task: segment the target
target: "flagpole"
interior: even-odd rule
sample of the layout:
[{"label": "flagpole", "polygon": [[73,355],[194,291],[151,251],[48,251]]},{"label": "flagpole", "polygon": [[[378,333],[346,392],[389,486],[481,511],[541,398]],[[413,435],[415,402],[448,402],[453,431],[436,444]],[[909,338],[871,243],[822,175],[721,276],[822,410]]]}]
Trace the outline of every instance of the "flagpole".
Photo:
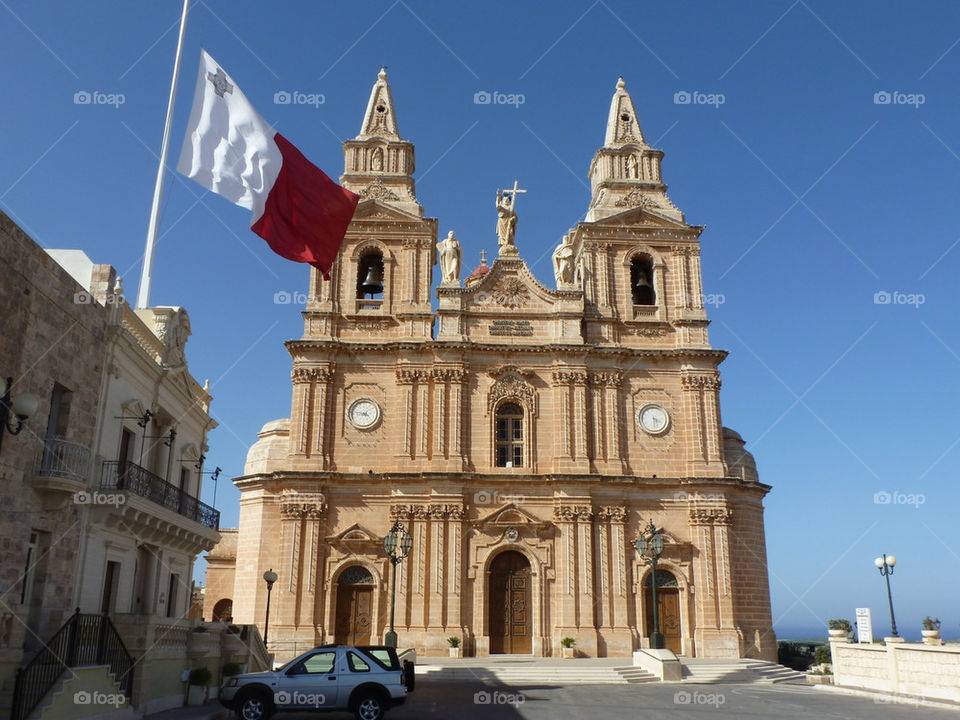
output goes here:
[{"label": "flagpole", "polygon": [[173,112],[183,48],[189,0],[184,0],[175,61],[162,142],[159,165],[156,179],[141,276],[137,299],[136,308],[141,309],[149,306],[152,275],[157,236],[165,170],[169,147],[169,140],[173,116]]}]

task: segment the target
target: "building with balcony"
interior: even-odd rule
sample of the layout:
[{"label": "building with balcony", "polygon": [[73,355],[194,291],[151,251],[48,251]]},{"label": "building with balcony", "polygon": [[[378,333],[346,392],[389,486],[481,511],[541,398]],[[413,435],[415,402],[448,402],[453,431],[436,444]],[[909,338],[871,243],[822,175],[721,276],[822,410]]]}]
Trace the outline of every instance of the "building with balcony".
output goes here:
[{"label": "building with balcony", "polygon": [[180,307],[153,307],[136,311],[124,301],[121,282],[112,266],[95,264],[79,250],[43,250],[7,216],[0,212],[0,252],[9,271],[0,285],[0,335],[5,339],[0,375],[12,378],[12,393],[29,392],[40,398],[39,407],[17,436],[0,437],[0,501],[4,520],[0,525],[0,713],[5,715],[14,695],[14,675],[40,658],[40,650],[81,613],[82,617],[105,615],[121,629],[179,620],[190,612],[193,563],[198,553],[212,548],[219,539],[219,512],[199,501],[208,433],[216,424],[209,415],[211,396],[189,373],[183,348],[191,330],[188,313]]}]

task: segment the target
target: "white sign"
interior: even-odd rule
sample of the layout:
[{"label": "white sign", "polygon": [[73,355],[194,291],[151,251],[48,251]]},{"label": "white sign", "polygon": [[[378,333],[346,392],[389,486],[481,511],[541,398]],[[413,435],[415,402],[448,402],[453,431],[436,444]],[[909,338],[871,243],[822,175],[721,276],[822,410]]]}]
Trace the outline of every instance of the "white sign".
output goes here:
[{"label": "white sign", "polygon": [[858,640],[859,643],[873,643],[871,613],[870,608],[856,608],[856,617]]}]

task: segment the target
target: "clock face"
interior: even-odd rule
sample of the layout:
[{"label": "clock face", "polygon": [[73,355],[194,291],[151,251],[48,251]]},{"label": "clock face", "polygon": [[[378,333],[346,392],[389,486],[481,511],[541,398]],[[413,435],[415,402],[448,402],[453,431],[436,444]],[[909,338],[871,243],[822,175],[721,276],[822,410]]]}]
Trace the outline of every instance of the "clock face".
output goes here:
[{"label": "clock face", "polygon": [[655,435],[664,433],[668,429],[669,423],[669,416],[666,410],[662,406],[654,404],[647,404],[640,408],[638,415],[639,424],[642,429],[649,434]]},{"label": "clock face", "polygon": [[366,398],[361,398],[353,402],[349,407],[347,411],[347,419],[356,428],[362,430],[369,430],[376,426],[380,420],[381,416],[380,406],[373,400]]}]

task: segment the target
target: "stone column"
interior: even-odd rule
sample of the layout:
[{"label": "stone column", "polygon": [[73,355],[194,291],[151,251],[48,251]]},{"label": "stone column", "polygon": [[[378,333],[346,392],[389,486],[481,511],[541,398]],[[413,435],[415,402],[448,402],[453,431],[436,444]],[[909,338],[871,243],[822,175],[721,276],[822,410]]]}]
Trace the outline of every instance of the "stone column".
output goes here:
[{"label": "stone column", "polygon": [[415,416],[415,385],[417,374],[415,370],[399,367],[396,371],[396,381],[401,390],[403,401],[403,420],[401,432],[401,440],[399,444],[400,452],[398,453],[401,458],[408,460],[413,458],[415,454],[414,442]]},{"label": "stone column", "polygon": [[449,454],[447,413],[448,413],[447,403],[449,380],[446,368],[434,368],[432,372],[434,383],[435,395],[434,406],[433,459],[445,459]]},{"label": "stone column", "polygon": [[720,526],[726,528],[729,524],[731,513],[729,509],[719,507],[699,508],[690,509],[689,521],[694,542],[698,547],[699,555],[694,564],[695,582],[698,588],[695,597],[697,622],[694,634],[698,656],[706,657],[740,657],[740,639],[735,628],[730,580],[729,550],[726,530],[722,533],[717,531]]},{"label": "stone column", "polygon": [[[412,564],[420,559],[415,554],[417,548],[413,547],[407,558],[397,565],[396,582],[395,626],[409,628],[411,624],[410,613],[410,569]],[[399,521],[405,525],[405,529],[415,538],[412,520],[412,509],[409,504],[392,505],[389,510],[391,522]],[[384,625],[384,633],[389,629],[389,606],[388,604]],[[387,593],[391,592],[389,585],[385,588]],[[391,582],[391,578],[385,578],[385,582]],[[389,593],[387,597],[389,602]]]},{"label": "stone column", "polygon": [[677,289],[679,293],[678,302],[678,306],[685,309],[691,307],[691,300],[689,288],[689,271],[687,259],[687,248],[684,246],[674,246],[672,249],[673,256],[676,260]]},{"label": "stone column", "polygon": [[444,627],[445,583],[446,573],[445,569],[446,557],[445,519],[447,512],[445,506],[432,504],[429,508],[431,549],[430,553],[429,604],[429,615],[428,625],[431,630],[437,631]]},{"label": "stone column", "polygon": [[574,406],[571,420],[574,432],[574,453],[576,461],[588,466],[587,457],[587,407],[586,403],[587,383],[587,376],[585,372],[575,372],[573,377],[574,387]]},{"label": "stone column", "polygon": [[588,506],[575,506],[574,513],[576,518],[579,550],[578,567],[579,573],[578,626],[591,628],[595,627],[594,601],[595,597],[594,574],[593,534],[593,510]]},{"label": "stone column", "polygon": [[328,404],[335,395],[332,385],[335,373],[335,363],[330,363],[323,367],[316,368],[313,389],[313,452],[321,458],[323,470],[330,469],[332,461],[330,443],[329,439],[336,414],[329,412]]},{"label": "stone column", "polygon": [[681,385],[684,392],[683,403],[686,416],[695,421],[690,431],[695,433],[692,444],[688,444],[687,464],[689,473],[694,476],[717,474],[722,477],[724,469],[720,452],[720,431],[719,408],[717,396],[720,388],[720,381],[715,371],[708,374],[695,373],[684,369],[681,379]]},{"label": "stone column", "polygon": [[310,414],[312,368],[295,367],[291,374],[293,385],[293,393],[291,411],[290,434],[289,441],[291,454],[297,456],[306,456],[309,442],[309,430]]},{"label": "stone column", "polygon": [[465,384],[467,380],[467,374],[465,368],[457,368],[450,371],[450,422],[449,432],[451,448],[451,455],[456,461],[453,468],[456,471],[461,471],[467,468],[467,454],[464,439],[464,418],[468,410],[465,406],[464,398],[469,398],[469,391]]},{"label": "stone column", "polygon": [[573,465],[573,454],[571,416],[571,402],[570,373],[564,370],[555,370],[552,375],[553,383],[554,413],[554,453],[555,457],[554,472],[562,472],[567,470]]},{"label": "stone column", "polygon": [[424,632],[429,625],[429,598],[427,570],[430,559],[427,533],[429,513],[428,507],[423,505],[417,505],[412,508],[412,514],[410,532],[413,539],[413,548],[405,563],[409,564],[412,597],[411,602],[411,625]]},{"label": "stone column", "polygon": [[462,529],[463,525],[464,507],[457,505],[447,505],[447,563],[446,612],[445,627],[451,628],[455,632],[461,628],[462,577],[463,567],[462,560],[463,546]]},{"label": "stone column", "polygon": [[610,549],[610,572],[611,580],[610,595],[612,600],[610,623],[614,628],[623,629],[628,628],[628,613],[629,591],[627,575],[627,562],[625,528],[626,517],[627,513],[626,508],[620,506],[604,507],[604,513],[609,523]]},{"label": "stone column", "polygon": [[[576,530],[574,507],[569,506],[556,506],[554,510],[554,517],[559,533],[556,539],[558,544],[554,554],[561,559],[560,565],[563,569],[562,577],[558,577],[555,587],[559,597],[559,615],[555,620],[556,628],[574,630],[577,626],[577,600],[576,579],[577,563],[575,534]],[[554,647],[555,655],[559,652]]]}]

